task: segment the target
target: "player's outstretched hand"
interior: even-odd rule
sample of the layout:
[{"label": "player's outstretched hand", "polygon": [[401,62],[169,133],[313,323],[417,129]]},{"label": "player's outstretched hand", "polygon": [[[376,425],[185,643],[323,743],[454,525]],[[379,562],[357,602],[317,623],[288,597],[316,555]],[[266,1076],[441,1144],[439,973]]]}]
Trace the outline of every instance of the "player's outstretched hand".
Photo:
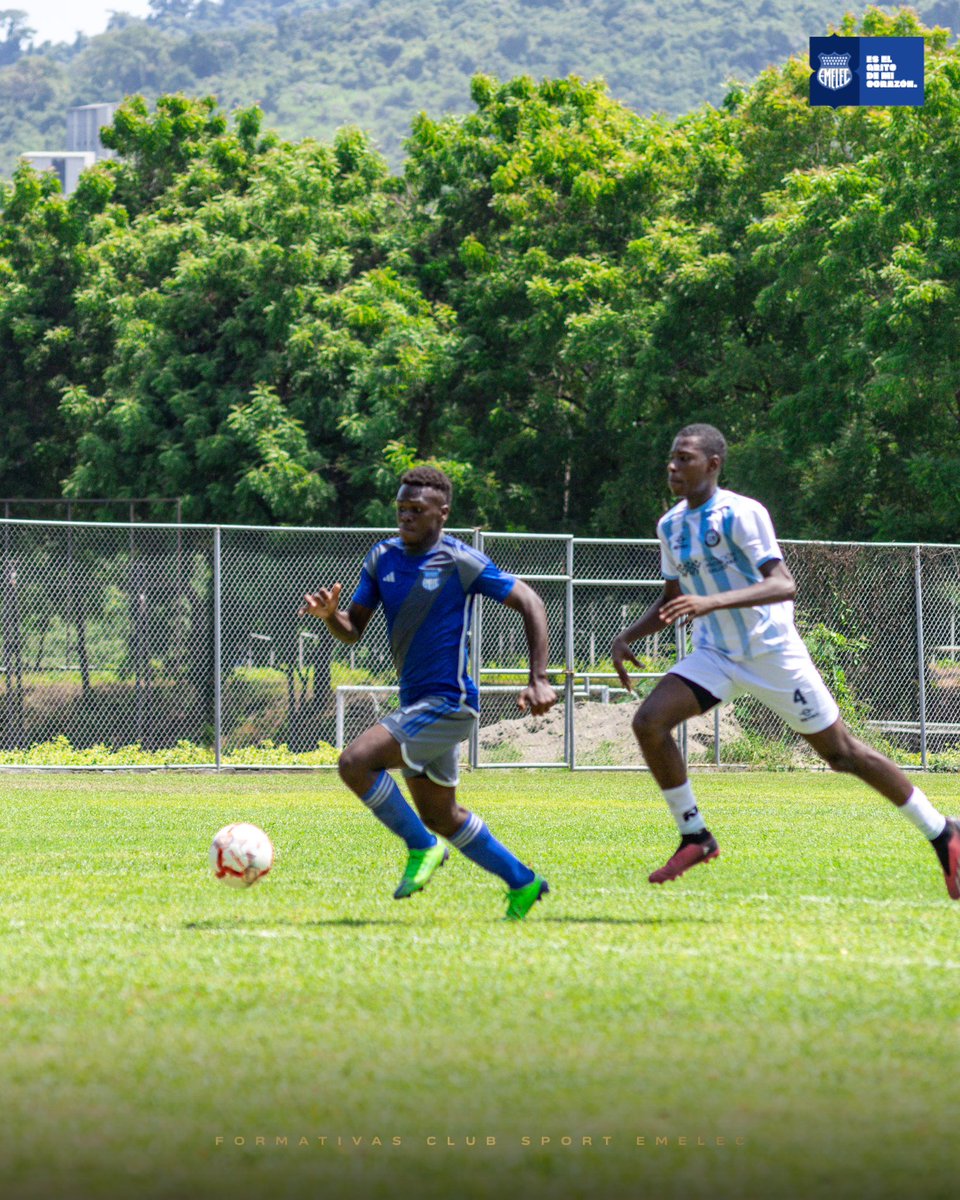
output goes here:
[{"label": "player's outstretched hand", "polygon": [[611,649],[611,655],[614,668],[623,687],[630,692],[634,689],[631,682],[624,663],[628,661],[639,669],[641,665],[631,650],[629,643],[619,637],[614,640]]},{"label": "player's outstretched hand", "polygon": [[557,701],[557,693],[547,680],[538,680],[535,682],[527,685],[521,692],[517,702],[520,709],[533,715],[541,715],[547,712]]},{"label": "player's outstretched hand", "polygon": [[335,582],[330,589],[322,588],[314,593],[305,594],[303,603],[298,611],[300,617],[308,615],[321,619],[325,619],[331,616],[337,611],[339,598],[343,585],[339,582]]}]

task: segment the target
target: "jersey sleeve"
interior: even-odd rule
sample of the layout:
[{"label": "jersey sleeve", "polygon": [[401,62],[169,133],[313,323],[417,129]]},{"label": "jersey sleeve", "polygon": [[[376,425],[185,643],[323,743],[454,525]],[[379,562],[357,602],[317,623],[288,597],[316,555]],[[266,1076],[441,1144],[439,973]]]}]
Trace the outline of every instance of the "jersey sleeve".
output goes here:
[{"label": "jersey sleeve", "polygon": [[661,573],[664,580],[678,580],[680,573],[676,560],[670,547],[668,536],[662,524],[658,524],[657,532],[660,543],[661,555]]},{"label": "jersey sleeve", "polygon": [[772,521],[765,507],[758,502],[742,509],[738,512],[733,524],[733,539],[738,547],[745,555],[753,567],[758,569],[766,563],[783,559],[783,553],[777,541]]},{"label": "jersey sleeve", "polygon": [[483,595],[502,602],[508,597],[516,582],[516,576],[502,570],[494,564],[491,560],[487,559],[482,571],[478,574],[469,588],[469,592]]},{"label": "jersey sleeve", "polygon": [[370,609],[375,609],[381,598],[376,572],[376,564],[380,554],[380,547],[378,546],[372,549],[365,558],[361,571],[360,580],[350,602],[358,604]]}]

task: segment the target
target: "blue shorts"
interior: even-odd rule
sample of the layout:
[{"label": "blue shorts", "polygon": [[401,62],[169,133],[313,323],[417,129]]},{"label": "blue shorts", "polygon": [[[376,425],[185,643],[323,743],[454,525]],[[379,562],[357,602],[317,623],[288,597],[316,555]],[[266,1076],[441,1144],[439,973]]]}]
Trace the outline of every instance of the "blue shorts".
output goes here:
[{"label": "blue shorts", "polygon": [[405,766],[401,769],[404,777],[408,778],[424,775],[439,786],[455,787],[459,780],[459,745],[470,736],[478,716],[476,711],[465,706],[457,707],[454,703],[439,697],[426,697],[381,719],[380,723],[399,742]]}]

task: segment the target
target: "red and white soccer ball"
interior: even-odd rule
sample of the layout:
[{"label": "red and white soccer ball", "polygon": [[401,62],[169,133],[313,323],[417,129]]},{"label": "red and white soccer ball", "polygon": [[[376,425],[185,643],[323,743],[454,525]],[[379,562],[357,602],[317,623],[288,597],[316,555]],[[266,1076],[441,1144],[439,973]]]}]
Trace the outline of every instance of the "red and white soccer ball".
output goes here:
[{"label": "red and white soccer ball", "polygon": [[272,866],[274,854],[272,843],[266,833],[258,827],[249,823],[234,823],[224,827],[215,835],[210,850],[210,861],[215,877],[231,887],[239,888],[250,887],[268,874]]}]

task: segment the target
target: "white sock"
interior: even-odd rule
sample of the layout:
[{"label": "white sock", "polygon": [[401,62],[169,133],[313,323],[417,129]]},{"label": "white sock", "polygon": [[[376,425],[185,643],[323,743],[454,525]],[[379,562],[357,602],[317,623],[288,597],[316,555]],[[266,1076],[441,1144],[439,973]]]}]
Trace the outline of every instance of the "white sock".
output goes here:
[{"label": "white sock", "polygon": [[900,812],[904,815],[919,829],[923,832],[928,839],[932,840],[942,833],[946,825],[946,819],[930,802],[923,792],[915,787],[905,804],[900,807]]},{"label": "white sock", "polygon": [[662,789],[664,797],[676,822],[681,835],[692,834],[706,829],[705,823],[701,815],[689,779],[683,785],[669,789]]}]

